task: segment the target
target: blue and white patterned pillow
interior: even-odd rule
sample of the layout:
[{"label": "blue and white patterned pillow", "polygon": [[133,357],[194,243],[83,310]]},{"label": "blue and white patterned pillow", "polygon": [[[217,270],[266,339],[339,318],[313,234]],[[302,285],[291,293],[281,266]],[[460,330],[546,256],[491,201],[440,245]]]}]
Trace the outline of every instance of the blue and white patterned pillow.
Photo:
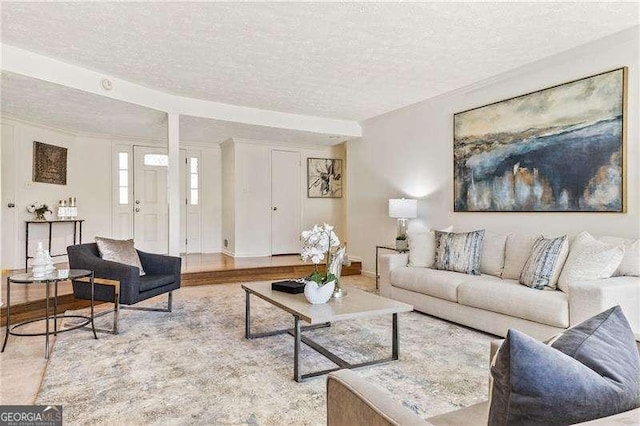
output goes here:
[{"label": "blue and white patterned pillow", "polygon": [[550,239],[539,237],[534,244],[520,275],[519,282],[522,284],[535,289],[544,290],[545,288],[555,290],[559,275],[563,265],[567,257],[569,249],[568,239],[566,235],[561,237]]},{"label": "blue and white patterned pillow", "polygon": [[458,272],[474,275],[480,275],[480,258],[485,230],[479,230],[477,231],[462,233],[451,233],[435,231],[436,249],[434,267],[436,269]]}]

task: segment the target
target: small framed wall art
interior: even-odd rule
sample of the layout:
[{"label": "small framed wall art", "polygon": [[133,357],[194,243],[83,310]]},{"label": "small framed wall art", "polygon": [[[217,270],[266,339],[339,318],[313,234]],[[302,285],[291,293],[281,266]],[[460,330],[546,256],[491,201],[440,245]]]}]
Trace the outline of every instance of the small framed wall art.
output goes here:
[{"label": "small framed wall art", "polygon": [[343,194],[342,185],[342,159],[314,158],[307,158],[307,186],[309,198],[342,198]]},{"label": "small framed wall art", "polygon": [[33,181],[37,182],[61,185],[66,185],[67,181],[67,148],[57,146],[34,141],[33,150]]}]

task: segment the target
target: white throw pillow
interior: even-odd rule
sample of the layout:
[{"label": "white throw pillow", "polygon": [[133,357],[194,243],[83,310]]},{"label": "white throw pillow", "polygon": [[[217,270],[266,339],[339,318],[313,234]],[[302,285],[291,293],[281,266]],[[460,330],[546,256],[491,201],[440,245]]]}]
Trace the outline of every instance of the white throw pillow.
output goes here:
[{"label": "white throw pillow", "polygon": [[606,243],[619,245],[624,243],[625,249],[625,253],[622,261],[613,276],[640,276],[640,240],[635,241],[628,239],[613,237],[603,237],[598,240]]},{"label": "white throw pillow", "polygon": [[[422,231],[408,231],[409,253],[409,266],[418,267],[430,268],[433,266],[435,257],[435,235],[433,231],[420,230]],[[444,232],[452,232],[453,228],[454,227],[450,226],[440,231]]]},{"label": "white throw pillow", "polygon": [[498,234],[491,232],[485,231],[482,250],[480,261],[480,271],[484,274],[492,275],[497,277],[501,277],[504,268],[506,243],[507,239],[511,234]]},{"label": "white throw pillow", "polygon": [[502,275],[502,279],[512,279],[519,280],[524,265],[528,259],[534,244],[542,235],[540,234],[529,235],[511,234],[507,237],[506,245],[504,269]]},{"label": "white throw pillow", "polygon": [[576,238],[571,247],[564,267],[558,281],[558,288],[564,292],[568,292],[570,283],[578,281],[605,279],[611,277],[620,264],[624,256],[625,250],[624,245],[620,245],[608,244],[597,240],[587,232],[582,232]]}]

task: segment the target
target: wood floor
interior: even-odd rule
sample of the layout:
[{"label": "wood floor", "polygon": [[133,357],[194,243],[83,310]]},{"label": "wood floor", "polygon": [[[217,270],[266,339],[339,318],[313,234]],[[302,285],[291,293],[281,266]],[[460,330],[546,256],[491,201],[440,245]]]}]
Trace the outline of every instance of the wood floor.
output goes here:
[{"label": "wood floor", "polygon": [[[191,286],[263,280],[272,280],[302,277],[310,274],[313,270],[313,265],[302,262],[298,255],[270,256],[266,257],[236,258],[218,253],[209,254],[192,254],[182,255],[182,286]],[[31,285],[17,284],[11,284],[11,323],[23,321],[44,316],[46,300],[44,284]],[[70,309],[77,309],[89,306],[87,301],[75,299],[72,294],[72,286],[70,281],[58,283],[59,307],[60,312]],[[10,275],[23,272],[23,269],[12,271],[3,271],[2,278],[2,299],[5,305],[7,300],[6,287],[6,278]],[[349,266],[343,268],[342,275],[359,275],[361,271],[361,262],[354,262]],[[4,325],[6,316],[6,305],[0,311],[0,324]],[[55,264],[58,269],[67,268],[68,264]],[[53,298],[53,286],[51,286],[51,294]]]}]

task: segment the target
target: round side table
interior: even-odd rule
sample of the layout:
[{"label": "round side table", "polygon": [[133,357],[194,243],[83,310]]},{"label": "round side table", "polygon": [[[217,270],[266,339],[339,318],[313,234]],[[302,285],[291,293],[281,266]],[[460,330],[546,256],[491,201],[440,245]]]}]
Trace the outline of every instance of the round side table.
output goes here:
[{"label": "round side table", "polygon": [[[1,352],[4,352],[8,339],[8,335],[19,336],[45,336],[45,358],[48,359],[49,355],[49,339],[50,333],[49,320],[53,319],[54,323],[53,330],[54,335],[84,327],[90,324],[95,340],[97,336],[94,324],[94,271],[75,269],[69,270],[55,270],[49,274],[41,277],[34,277],[32,273],[26,273],[14,275],[7,278],[7,307],[6,332]],[[11,288],[11,284],[22,284],[29,285],[45,283],[46,289],[45,317],[21,322],[11,325],[10,322],[10,314],[11,302],[10,298]],[[91,308],[90,316],[76,315],[62,315],[58,316],[57,310],[58,306],[58,281],[72,280],[85,277],[89,277],[91,288]],[[46,321],[46,332],[32,333],[14,331],[23,326],[40,321]],[[67,328],[58,330],[57,320],[61,318],[75,318],[84,319],[85,321]],[[54,284],[53,315],[50,315],[50,285]]]}]

